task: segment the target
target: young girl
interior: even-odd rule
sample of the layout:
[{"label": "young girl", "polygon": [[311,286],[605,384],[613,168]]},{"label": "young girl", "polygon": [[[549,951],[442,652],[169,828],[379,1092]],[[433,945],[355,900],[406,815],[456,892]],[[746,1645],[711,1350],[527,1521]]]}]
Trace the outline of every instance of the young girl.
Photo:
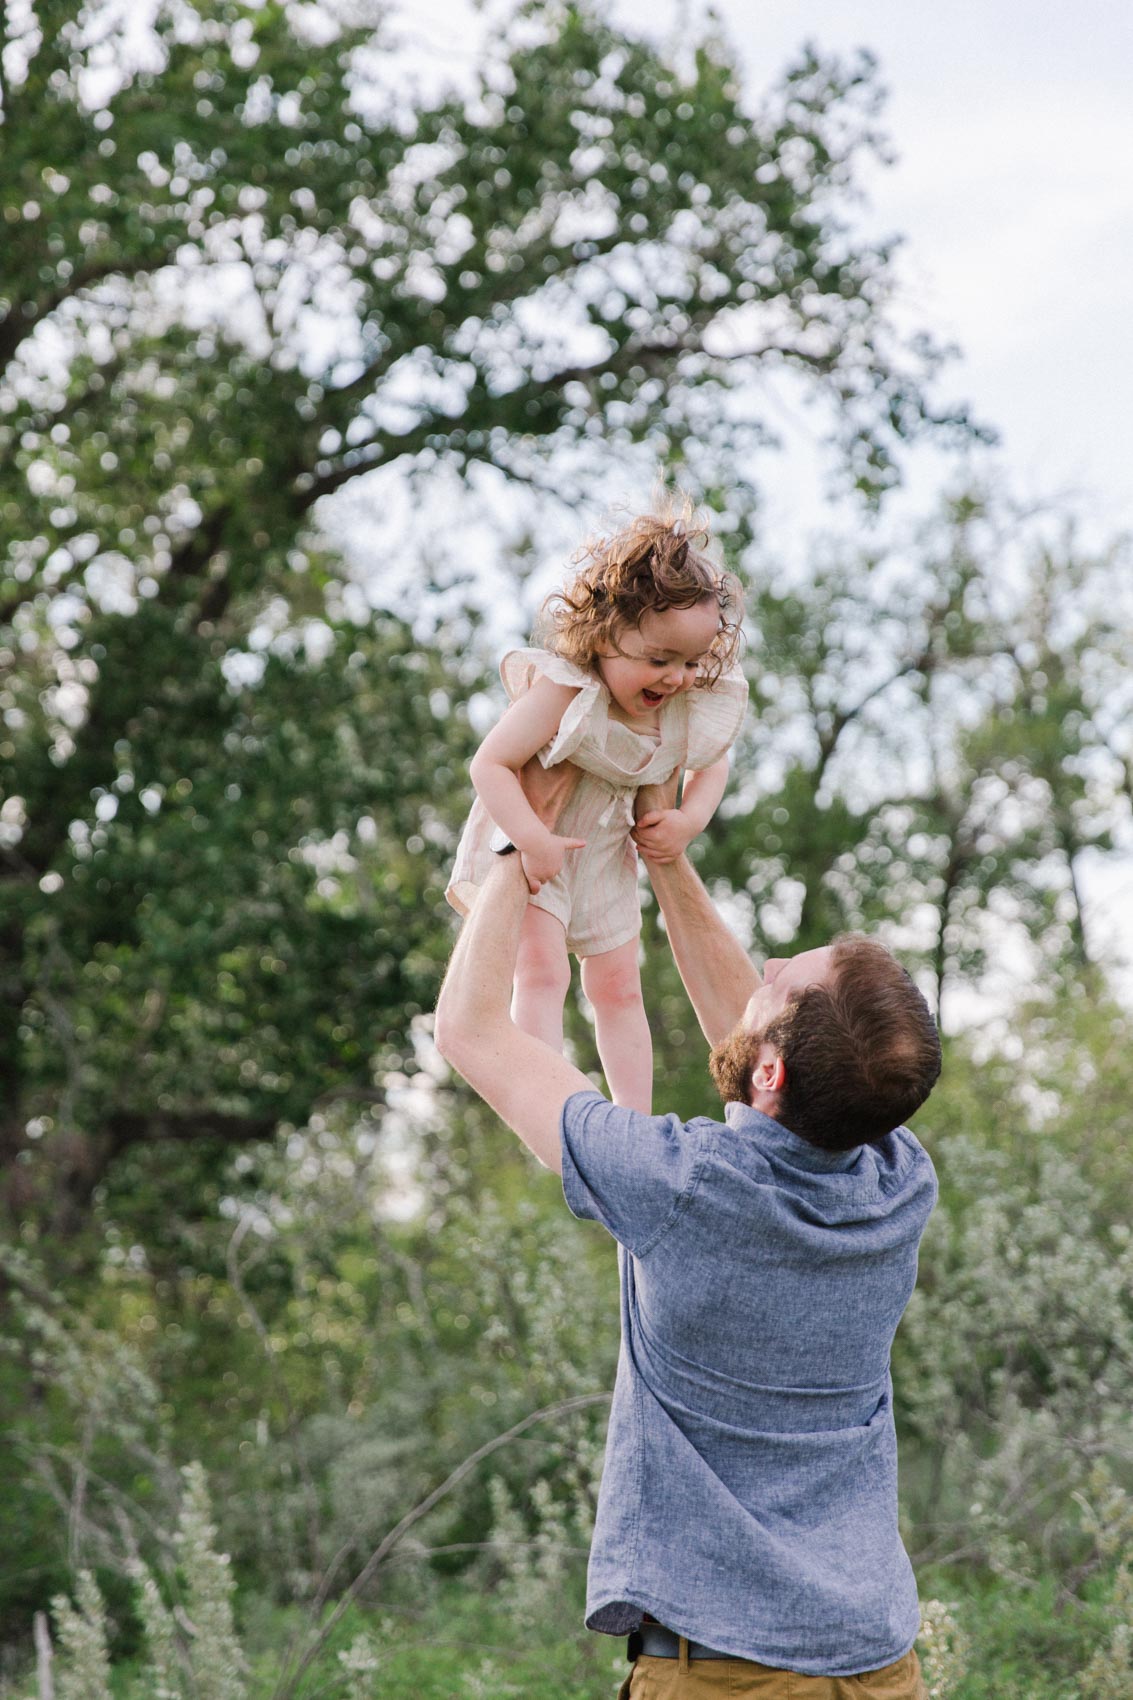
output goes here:
[{"label": "young girl", "polygon": [[[524,1030],[563,1050],[563,1006],[570,983],[569,950],[580,957],[583,989],[594,1010],[598,1050],[613,1101],[650,1113],[653,1053],[638,969],[639,905],[633,807],[636,790],[688,769],[680,807],[647,815],[638,834],[654,859],[673,860],[710,821],[726,787],[729,749],[744,719],[748,689],[736,662],[742,608],[737,580],[715,568],[694,542],[707,543],[706,532],[688,533],[676,519],[644,516],[580,552],[581,569],[565,590],[550,598],[543,609],[547,648],[509,651],[500,667],[511,705],[470,764],[477,798],[461,839],[447,894],[452,907],[465,914],[506,841],[520,852],[531,895],[521,934],[513,997],[514,1019]],[[518,773],[536,752],[545,768],[567,760],[583,771],[553,831],[542,825],[525,799]]]}]

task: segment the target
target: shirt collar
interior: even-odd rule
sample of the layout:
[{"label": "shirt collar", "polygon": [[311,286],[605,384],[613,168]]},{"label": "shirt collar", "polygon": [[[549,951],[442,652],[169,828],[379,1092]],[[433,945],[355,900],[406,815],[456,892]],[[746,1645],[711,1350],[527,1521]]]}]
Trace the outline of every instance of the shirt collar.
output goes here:
[{"label": "shirt collar", "polygon": [[735,1131],[753,1136],[761,1146],[772,1148],[794,1166],[816,1173],[835,1173],[848,1171],[856,1165],[862,1148],[857,1146],[845,1151],[826,1151],[801,1138],[778,1122],[752,1107],[738,1102],[729,1102],[725,1108],[726,1124]]}]

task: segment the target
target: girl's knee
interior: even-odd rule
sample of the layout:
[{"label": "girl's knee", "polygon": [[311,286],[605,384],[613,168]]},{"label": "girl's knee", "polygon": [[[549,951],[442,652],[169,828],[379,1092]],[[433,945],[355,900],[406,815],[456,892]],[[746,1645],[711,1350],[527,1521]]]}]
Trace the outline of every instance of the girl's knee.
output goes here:
[{"label": "girl's knee", "polygon": [[610,1010],[628,1009],[643,1004],[639,969],[635,951],[628,959],[618,962],[607,962],[601,957],[587,959],[583,967],[583,985],[587,998],[595,1007]]},{"label": "girl's knee", "polygon": [[525,992],[565,998],[570,985],[570,962],[564,947],[559,947],[551,940],[538,939],[521,941],[515,972],[515,983]]}]

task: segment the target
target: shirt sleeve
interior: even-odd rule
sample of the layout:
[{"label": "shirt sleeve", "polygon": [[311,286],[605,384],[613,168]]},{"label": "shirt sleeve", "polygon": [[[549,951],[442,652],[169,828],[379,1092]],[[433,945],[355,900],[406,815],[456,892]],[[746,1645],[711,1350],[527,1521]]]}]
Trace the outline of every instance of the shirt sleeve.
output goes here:
[{"label": "shirt sleeve", "polygon": [[576,1217],[599,1221],[632,1255],[643,1257],[678,1218],[695,1191],[705,1153],[705,1124],[684,1124],[676,1115],[650,1116],[612,1104],[598,1092],[579,1092],[565,1102],[561,1121],[563,1190],[567,1205]]},{"label": "shirt sleeve", "polygon": [[588,737],[599,734],[606,718],[605,701],[606,693],[599,679],[553,653],[533,648],[508,651],[501,661],[501,676],[509,698],[513,702],[530,690],[536,678],[541,676],[573,688],[576,694],[566,708],[556,733],[537,754],[544,768],[556,765],[575,756]]},{"label": "shirt sleeve", "polygon": [[730,748],[741,728],[747,712],[749,695],[747,682],[741,668],[735,667],[723,675],[711,689],[696,689],[689,694],[689,713],[687,767],[691,770],[703,769],[711,765]]}]

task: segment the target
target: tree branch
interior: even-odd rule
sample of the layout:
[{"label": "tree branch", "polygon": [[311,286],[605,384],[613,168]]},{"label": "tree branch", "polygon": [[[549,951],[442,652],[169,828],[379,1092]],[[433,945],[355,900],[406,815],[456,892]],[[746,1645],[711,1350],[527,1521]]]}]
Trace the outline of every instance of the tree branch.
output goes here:
[{"label": "tree branch", "polygon": [[163,1140],[189,1142],[203,1138],[217,1139],[227,1144],[238,1145],[272,1138],[278,1125],[277,1118],[264,1116],[238,1116],[203,1108],[189,1112],[178,1113],[159,1110],[142,1112],[113,1110],[102,1120],[101,1127],[110,1137],[116,1152],[133,1144]]},{"label": "tree branch", "polygon": [[157,254],[128,260],[119,256],[94,263],[75,271],[66,282],[37,300],[26,304],[31,310],[11,311],[0,325],[0,375],[5,371],[24,340],[35,331],[39,324],[67,300],[74,298],[94,284],[112,277],[131,278],[157,270],[168,262],[178,245],[171,242]]},{"label": "tree branch", "polygon": [[933,656],[927,650],[913,657],[862,696],[854,706],[834,713],[827,734],[819,734],[820,757],[813,776],[815,791],[821,782],[841,736],[847,727],[855,721],[870,704],[901,679],[913,672],[930,672],[935,664]]}]

